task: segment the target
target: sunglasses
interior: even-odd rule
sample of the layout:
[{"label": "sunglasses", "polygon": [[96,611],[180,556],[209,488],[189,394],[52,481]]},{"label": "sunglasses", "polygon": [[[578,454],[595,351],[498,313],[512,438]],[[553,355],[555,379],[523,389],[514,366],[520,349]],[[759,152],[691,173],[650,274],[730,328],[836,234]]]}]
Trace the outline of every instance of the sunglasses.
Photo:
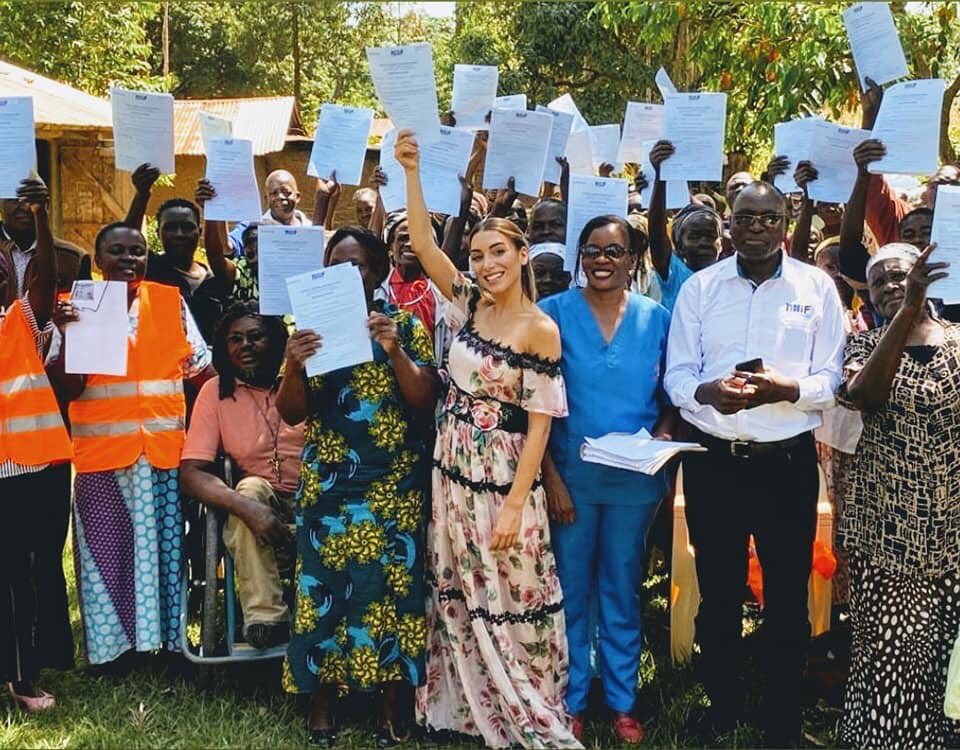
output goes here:
[{"label": "sunglasses", "polygon": [[617,260],[622,258],[630,251],[622,246],[617,244],[612,244],[605,247],[601,247],[594,245],[588,244],[580,247],[581,257],[593,259],[603,255],[612,260]]},{"label": "sunglasses", "polygon": [[733,215],[732,218],[735,224],[740,227],[751,227],[756,220],[763,227],[774,227],[778,225],[780,221],[784,219],[785,215],[781,213],[766,213],[757,215],[738,213]]}]

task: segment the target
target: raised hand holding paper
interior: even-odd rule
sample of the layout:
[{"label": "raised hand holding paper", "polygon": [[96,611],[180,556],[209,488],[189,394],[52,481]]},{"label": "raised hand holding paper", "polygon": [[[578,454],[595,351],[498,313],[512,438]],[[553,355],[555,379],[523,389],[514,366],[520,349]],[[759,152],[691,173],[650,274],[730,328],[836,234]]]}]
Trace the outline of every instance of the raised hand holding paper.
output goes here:
[{"label": "raised hand holding paper", "polygon": [[454,68],[453,87],[451,106],[458,128],[479,129],[487,129],[486,116],[493,109],[498,85],[498,70],[497,66],[455,64]]},{"label": "raised hand holding paper", "polygon": [[165,174],[175,173],[174,140],[174,99],[171,94],[133,91],[114,87],[110,90],[113,124],[115,163],[118,169],[133,172],[140,164],[149,163]]},{"label": "raised hand holding paper", "polygon": [[0,99],[0,198],[16,198],[18,188],[21,181],[29,176],[36,167],[36,150],[33,101],[32,97],[8,97]]},{"label": "raised hand holding paper", "polygon": [[726,106],[727,98],[724,93],[684,93],[666,95],[662,138],[672,142],[676,152],[664,162],[661,168],[661,175],[664,180],[689,180],[718,181],[722,180],[723,166]]},{"label": "raised hand holding paper", "polygon": [[511,177],[515,177],[515,186],[518,193],[533,196],[539,195],[554,121],[550,114],[520,110],[494,109],[491,117],[490,132],[484,169],[483,186],[484,190],[506,188]]},{"label": "raised hand holding paper", "polygon": [[[655,177],[655,171],[650,159],[650,153],[657,141],[651,140],[642,143],[642,158],[639,163],[643,172],[647,179],[647,187],[641,192],[641,205],[645,208],[649,208],[651,203]],[[665,186],[666,191],[665,198],[665,208],[669,210],[682,208],[690,202],[690,193],[688,183],[684,181],[666,181]]]},{"label": "raised hand holding paper", "polygon": [[568,200],[565,270],[572,272],[575,270],[578,238],[583,228],[590,219],[601,215],[610,214],[626,218],[627,212],[627,201],[628,181],[621,179],[571,175],[570,180],[570,194]]},{"label": "raised hand holding paper", "polygon": [[[428,210],[455,216],[459,212],[460,190],[459,175],[465,174],[473,148],[474,132],[457,128],[439,127],[436,140],[425,145],[420,143],[420,176],[425,200]],[[390,212],[406,208],[406,181],[404,171],[393,155],[397,132],[395,128],[385,135],[381,144],[380,165],[387,177],[387,184],[379,189],[386,212]]]},{"label": "raised hand holding paper", "polygon": [[869,164],[868,172],[882,174],[929,174],[935,172],[938,166],[941,120],[945,83],[940,79],[923,79],[897,83],[885,91],[871,136],[883,142],[887,154],[881,159]]},{"label": "raised hand holding paper", "polygon": [[799,161],[810,160],[811,146],[816,118],[803,118],[775,124],[774,128],[775,156],[786,156],[790,161],[790,167],[786,173],[774,176],[774,185],[784,193],[801,193],[802,189],[796,183],[793,178],[793,173]]},{"label": "raised hand holding paper", "polygon": [[622,163],[640,163],[645,155],[643,148],[644,142],[658,140],[661,136],[663,124],[664,106],[659,104],[632,102],[627,102],[617,160]]},{"label": "raised hand holding paper", "polygon": [[298,330],[312,330],[322,337],[322,346],[306,363],[306,374],[311,377],[373,360],[372,344],[367,324],[368,314],[364,289],[359,270],[351,264],[345,263],[325,269],[318,269],[289,277],[286,281],[287,288]]},{"label": "raised hand holding paper", "polygon": [[536,111],[548,114],[552,117],[553,121],[543,177],[543,181],[558,184],[561,179],[561,167],[556,159],[565,155],[566,149],[574,118],[572,114],[552,110],[542,105],[537,105]]},{"label": "raised hand holding paper", "polygon": [[258,251],[259,311],[265,315],[282,315],[294,312],[289,298],[286,281],[288,277],[323,268],[324,228],[319,226],[264,225],[260,226],[258,237]]},{"label": "raised hand holding paper", "polygon": [[440,126],[432,50],[430,43],[422,42],[398,47],[366,48],[372,79],[381,105],[397,129],[410,129],[414,131],[421,146],[436,138],[436,129]]},{"label": "raised hand holding paper", "polygon": [[256,178],[251,141],[239,139],[214,139],[208,144],[205,177],[212,184],[216,191],[216,197],[206,202],[204,209],[204,218],[214,221],[245,221],[258,219],[261,214],[260,196]]},{"label": "raised hand holding paper", "polygon": [[362,179],[362,173],[367,144],[374,113],[371,109],[348,107],[325,103],[321,108],[307,170],[307,175],[329,179],[335,170],[339,184],[359,185]]},{"label": "raised hand holding paper", "polygon": [[930,242],[937,244],[931,262],[951,262],[947,278],[934,282],[929,288],[929,296],[940,298],[947,304],[960,303],[960,186],[950,185],[941,185],[937,188]]},{"label": "raised hand holding paper", "polygon": [[860,143],[871,136],[871,131],[845,127],[821,120],[815,120],[810,149],[811,162],[818,172],[818,178],[807,185],[808,196],[815,200],[834,203],[843,203],[848,201],[856,180],[858,169],[853,157],[853,150]]},{"label": "raised hand holding paper", "polygon": [[619,124],[612,124],[594,125],[589,128],[592,156],[594,168],[598,170],[602,164],[612,164],[617,172],[620,167],[618,157],[620,138],[620,129]]},{"label": "raised hand holding paper", "polygon": [[909,72],[901,43],[889,5],[884,2],[861,2],[846,9],[843,14],[843,18],[862,90],[869,89],[865,79],[869,77],[879,85],[907,76]]}]

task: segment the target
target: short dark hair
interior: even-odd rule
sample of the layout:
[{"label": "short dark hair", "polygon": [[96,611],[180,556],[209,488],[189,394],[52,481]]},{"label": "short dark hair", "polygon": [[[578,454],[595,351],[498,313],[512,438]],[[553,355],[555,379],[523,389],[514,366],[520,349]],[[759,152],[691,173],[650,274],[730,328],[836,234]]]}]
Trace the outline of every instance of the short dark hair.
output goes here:
[{"label": "short dark hair", "polygon": [[333,249],[343,240],[348,237],[352,238],[365,248],[368,254],[371,266],[376,270],[378,278],[381,282],[386,279],[390,269],[389,253],[386,243],[370,230],[358,225],[347,225],[338,229],[330,239],[324,252],[324,266],[328,265]]},{"label": "short dark hair", "polygon": [[201,215],[199,207],[193,202],[187,199],[181,198],[174,198],[164,201],[158,208],[155,216],[158,232],[161,225],[161,217],[163,212],[171,208],[186,208],[191,210],[198,225],[201,223]]},{"label": "short dark hair", "polygon": [[771,183],[764,181],[756,180],[744,186],[739,192],[732,206],[730,207],[731,211],[735,210],[736,203],[745,192],[750,191],[759,191],[759,192],[772,195],[777,198],[780,205],[781,212],[786,213],[786,197],[782,192]]},{"label": "short dark hair", "polygon": [[256,300],[232,304],[225,312],[216,325],[213,342],[213,364],[219,376],[218,390],[220,400],[234,396],[238,372],[230,360],[227,343],[227,336],[232,323],[246,317],[256,318],[263,324],[267,331],[269,342],[265,363],[275,380],[284,357],[288,336],[287,329],[281,317],[261,315]]},{"label": "short dark hair", "polygon": [[143,236],[142,232],[137,228],[131,226],[123,222],[113,222],[101,228],[95,238],[94,246],[95,252],[99,251],[103,238],[111,231],[119,229],[123,229],[133,231],[140,234],[146,245],[146,240]]},{"label": "short dark hair", "polygon": [[533,206],[531,211],[536,211],[540,206],[547,205],[556,205],[566,211],[566,204],[563,200],[550,196],[539,199]]},{"label": "short dark hair", "polygon": [[595,217],[589,220],[581,231],[577,242],[576,257],[573,277],[575,281],[580,275],[582,260],[580,248],[584,245],[593,231],[599,228],[612,224],[616,225],[622,229],[627,236],[627,250],[634,255],[639,256],[640,252],[640,242],[637,231],[622,217],[615,215],[609,214]]},{"label": "short dark hair", "polygon": [[245,245],[250,235],[254,230],[258,230],[260,225],[259,222],[250,222],[243,230],[241,234],[241,243]]},{"label": "short dark hair", "polygon": [[898,223],[898,227],[902,227],[903,223],[908,219],[915,216],[927,216],[933,218],[934,210],[925,206],[921,206],[911,210],[902,217]]}]

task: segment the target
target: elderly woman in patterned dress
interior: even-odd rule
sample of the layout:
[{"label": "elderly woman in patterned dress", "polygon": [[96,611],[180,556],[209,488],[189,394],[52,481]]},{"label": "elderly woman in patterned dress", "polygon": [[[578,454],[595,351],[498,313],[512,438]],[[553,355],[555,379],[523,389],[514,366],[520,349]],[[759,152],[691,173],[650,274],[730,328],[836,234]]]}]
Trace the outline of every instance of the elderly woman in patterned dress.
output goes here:
[{"label": "elderly woman in patterned dress", "polygon": [[960,462],[956,451],[960,438],[960,327],[932,315],[926,299],[928,284],[944,277],[946,264],[927,262],[934,245],[920,253],[911,245],[896,243],[882,247],[867,265],[867,279],[873,304],[887,324],[850,338],[846,360],[846,379],[837,396],[840,403],[863,412],[864,431],[858,447],[839,530],[840,538],[851,557],[852,662],[840,732],[840,742],[849,747],[933,748],[956,745],[960,723],[945,718],[943,706],[949,656],[960,625]]},{"label": "elderly woman in patterned dress", "polygon": [[[396,743],[404,734],[401,726],[406,719],[396,707],[402,685],[420,686],[425,678],[424,579],[422,545],[424,525],[422,457],[425,452],[417,417],[429,418],[435,403],[438,383],[430,338],[425,328],[411,313],[374,300],[374,292],[388,275],[388,256],[385,244],[366,228],[344,226],[333,235],[326,250],[325,266],[351,263],[359,269],[367,297],[368,325],[373,344],[373,361],[307,379],[304,362],[322,346],[322,331],[298,330],[288,341],[285,376],[278,392],[277,409],[289,425],[307,419],[301,481],[296,496],[298,562],[296,577],[297,594],[294,629],[282,675],[286,691],[312,694],[307,727],[310,744],[330,747],[336,739],[333,689],[348,687],[369,691],[383,686],[383,712],[375,743],[382,748]],[[409,717],[413,691],[407,690]]]}]

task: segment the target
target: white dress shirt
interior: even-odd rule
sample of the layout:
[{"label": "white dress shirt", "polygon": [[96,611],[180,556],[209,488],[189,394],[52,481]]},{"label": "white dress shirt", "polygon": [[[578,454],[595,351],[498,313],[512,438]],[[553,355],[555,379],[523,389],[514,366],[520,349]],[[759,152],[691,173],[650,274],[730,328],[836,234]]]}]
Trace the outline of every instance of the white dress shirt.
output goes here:
[{"label": "white dress shirt", "polygon": [[[845,337],[843,309],[834,283],[822,270],[784,255],[780,274],[756,286],[739,273],[736,255],[695,274],[681,288],[672,316],[664,383],[666,391],[684,419],[706,433],[721,439],[761,442],[781,441],[821,426],[821,410],[830,406],[841,379]],[[737,363],[761,357],[765,368],[798,380],[799,401],[768,404],[727,416],[695,400],[698,385],[731,376]]]}]

